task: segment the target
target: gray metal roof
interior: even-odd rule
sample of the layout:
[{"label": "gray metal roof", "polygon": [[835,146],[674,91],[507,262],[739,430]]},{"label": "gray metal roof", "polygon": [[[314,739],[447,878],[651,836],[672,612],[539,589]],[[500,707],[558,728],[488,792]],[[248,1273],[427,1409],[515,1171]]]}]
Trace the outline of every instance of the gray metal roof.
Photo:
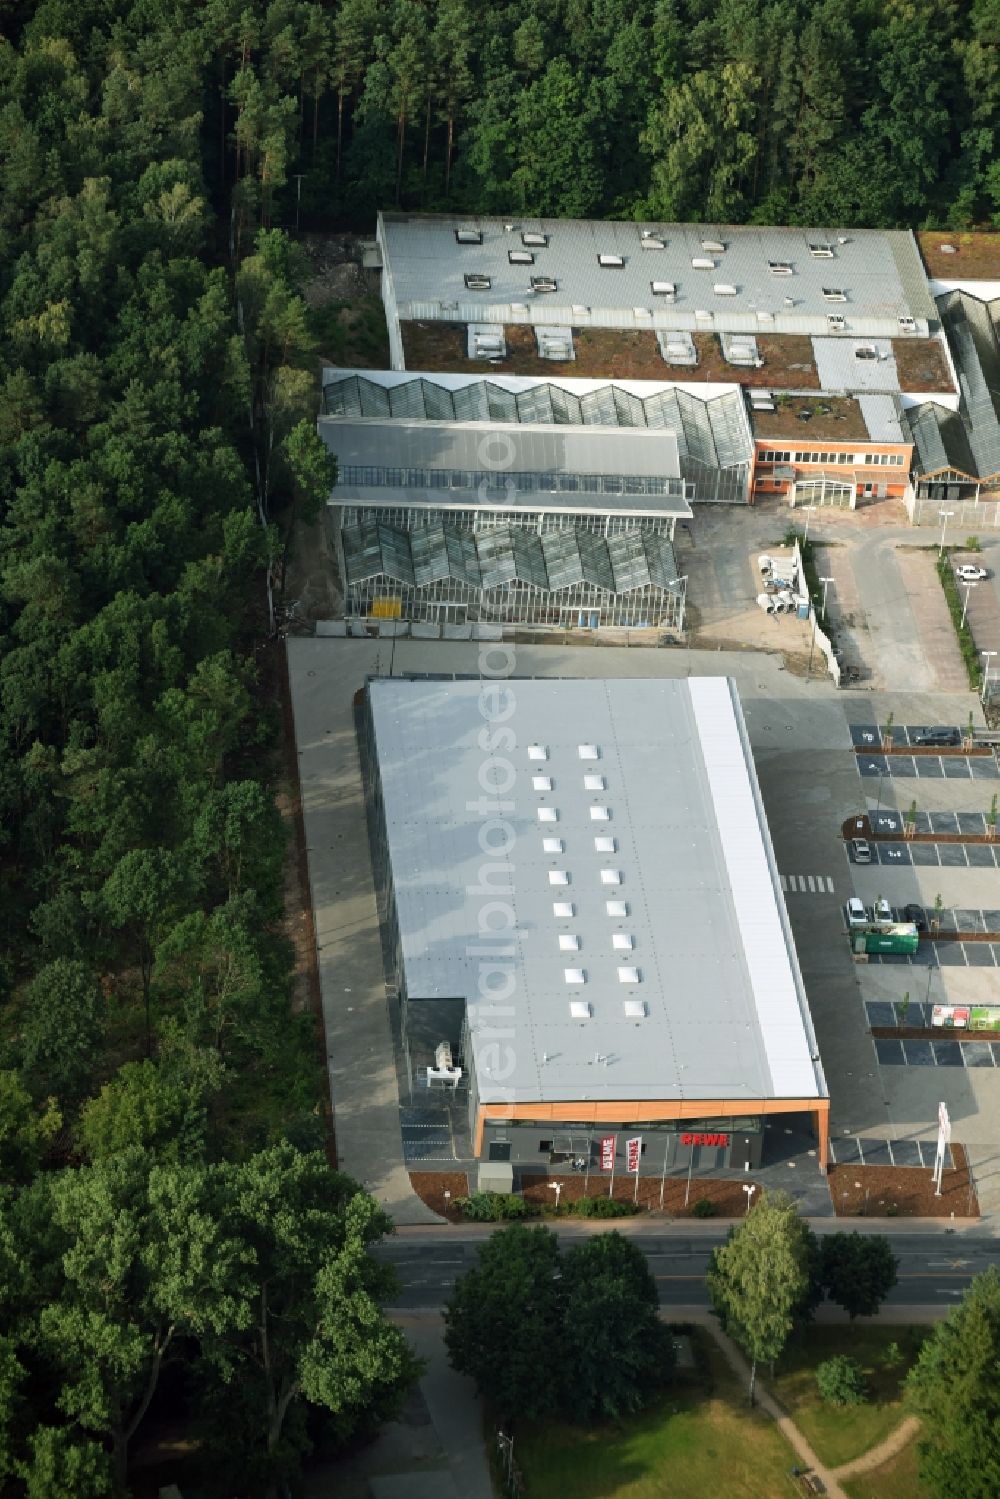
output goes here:
[{"label": "gray metal roof", "polygon": [[[670,1099],[734,1101],[734,1107],[768,1098],[827,1097],[807,1003],[735,686],[727,679],[685,680],[517,680],[489,685],[496,716],[517,741],[493,769],[482,746],[484,687],[479,681],[376,681],[369,687],[408,1000],[461,996],[467,1000],[479,1095],[483,1102]],[[501,827],[476,810],[496,776],[505,782]],[[482,987],[503,991],[503,1016],[482,1004]],[[572,1001],[589,1004],[589,1019],[571,1018]],[[504,1075],[493,1071],[500,1023]],[[626,1018],[625,1000],[642,1003],[645,1015]],[[488,954],[480,951],[483,919],[492,933]],[[555,902],[571,904],[572,915],[556,915]],[[483,852],[491,845],[508,847],[504,856]],[[624,915],[608,910],[608,902],[624,902]],[[602,777],[589,789],[584,776]]]},{"label": "gray metal roof", "polygon": [[909,437],[904,435],[900,417],[901,406],[897,396],[889,394],[865,394],[858,397],[858,404],[867,427],[869,435],[874,441],[885,442],[900,442],[909,441]]},{"label": "gray metal roof", "polygon": [[[830,391],[873,392],[893,392],[901,389],[891,342],[888,338],[862,339],[838,337],[814,337],[812,341],[815,361],[821,389]],[[858,359],[856,351],[874,349],[878,357]]]},{"label": "gray metal roof", "polygon": [[[825,333],[831,311],[843,316],[848,334],[895,336],[901,317],[913,317],[923,335],[937,315],[915,242],[909,231],[647,224],[601,221],[508,219],[382,214],[378,231],[385,258],[384,274],[401,319],[445,319],[466,322],[537,322],[577,326],[636,327]],[[546,236],[546,245],[532,247],[533,265],[509,263],[509,251],[521,251],[523,232]],[[489,277],[489,289],[469,290],[464,278],[471,273]],[[482,243],[458,243],[455,232],[468,227],[482,235]],[[555,291],[533,290],[532,277],[554,278]],[[823,289],[843,291],[847,301],[830,302]],[[832,255],[816,258],[809,244],[828,246]],[[674,287],[673,295],[653,292],[652,282]],[[622,263],[603,269],[601,255],[613,256]],[[770,265],[791,265],[791,274],[773,274]],[[705,241],[717,241],[724,250],[705,250]],[[711,268],[695,268],[695,260],[712,262]]]},{"label": "gray metal roof", "polygon": [[959,378],[960,406],[975,464],[974,472],[981,477],[993,476],[1000,470],[1000,340],[997,329],[997,321],[1000,314],[1000,298],[990,303],[964,292],[954,290],[938,299]]}]

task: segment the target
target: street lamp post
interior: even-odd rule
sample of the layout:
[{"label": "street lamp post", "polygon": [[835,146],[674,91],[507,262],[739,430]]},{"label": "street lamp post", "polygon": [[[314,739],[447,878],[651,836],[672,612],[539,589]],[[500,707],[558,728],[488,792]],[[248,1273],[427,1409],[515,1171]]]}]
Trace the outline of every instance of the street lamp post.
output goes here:
[{"label": "street lamp post", "polygon": [[831,576],[817,579],[823,586],[823,590],[821,612],[821,616],[825,624],[825,619],[827,599],[827,594],[828,586],[834,581]]},{"label": "street lamp post", "polygon": [[954,512],[942,509],[938,512],[942,520],[942,529],[941,540],[939,548],[939,558],[943,555],[943,551],[945,542],[945,534],[947,519],[953,516]]},{"label": "street lamp post", "polygon": [[747,1194],[747,1207],[746,1212],[749,1216],[753,1196],[756,1190],[756,1184],[743,1184],[742,1190]]},{"label": "street lamp post", "polygon": [[808,533],[811,515],[817,508],[815,505],[810,505],[801,507],[806,516],[803,538],[803,550],[808,540]]},{"label": "street lamp post", "polygon": [[983,672],[983,683],[982,687],[981,700],[985,707],[988,694],[988,687],[990,667],[990,658],[998,654],[998,650],[984,650],[979,653],[987,658],[985,664]]},{"label": "street lamp post", "polygon": [[965,597],[961,616],[960,629],[965,626],[969,600],[972,589],[976,586],[975,581],[969,581],[964,585],[965,589]]},{"label": "street lamp post", "polygon": [[681,593],[680,613],[677,628],[679,633],[683,633],[683,624],[686,605],[686,595],[688,576],[687,574],[669,581],[667,587],[671,588],[679,584],[683,585]]},{"label": "street lamp post", "polygon": [[559,1209],[561,1194],[563,1184],[559,1182],[549,1182],[547,1184],[549,1188],[555,1191],[556,1195],[556,1209],[558,1212]]}]

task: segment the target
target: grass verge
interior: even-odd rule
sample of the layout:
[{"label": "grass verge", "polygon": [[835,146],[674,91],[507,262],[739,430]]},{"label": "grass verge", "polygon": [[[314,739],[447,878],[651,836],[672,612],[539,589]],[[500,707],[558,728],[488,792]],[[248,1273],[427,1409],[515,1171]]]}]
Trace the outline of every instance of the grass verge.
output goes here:
[{"label": "grass verge", "polygon": [[922,1499],[927,1492],[920,1482],[917,1465],[916,1440],[910,1442],[890,1461],[868,1473],[842,1483],[843,1490],[853,1499]]},{"label": "grass verge", "polygon": [[963,622],[963,601],[950,558],[947,554],[937,559],[937,572],[943,588],[962,657],[967,673],[970,687],[977,689],[981,686],[981,668],[975,642],[967,619]]},{"label": "grass verge", "polygon": [[530,1499],[606,1499],[611,1494],[617,1499],[702,1499],[715,1493],[741,1499],[767,1499],[792,1490],[788,1472],[798,1459],[767,1416],[746,1406],[746,1391],[734,1378],[714,1344],[701,1329],[692,1329],[701,1362],[709,1378],[682,1376],[641,1415],[616,1424],[585,1428],[545,1423],[520,1429],[515,1442],[517,1459]]},{"label": "grass verge", "polygon": [[[780,1361],[771,1387],[822,1461],[834,1468],[852,1460],[887,1438],[907,1415],[901,1400],[900,1385],[915,1360],[927,1331],[923,1327],[825,1325],[813,1325],[789,1344]],[[868,1403],[848,1408],[827,1405],[820,1399],[814,1374],[818,1364],[837,1355],[847,1355],[859,1361],[864,1371],[870,1397]],[[896,1363],[886,1358],[891,1344],[897,1344],[901,1356]]]}]

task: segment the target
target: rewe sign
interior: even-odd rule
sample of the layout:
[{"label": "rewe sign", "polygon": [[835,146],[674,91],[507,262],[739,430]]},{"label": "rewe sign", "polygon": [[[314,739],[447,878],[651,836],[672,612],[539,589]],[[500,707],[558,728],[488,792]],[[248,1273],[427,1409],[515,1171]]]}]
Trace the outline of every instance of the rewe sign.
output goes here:
[{"label": "rewe sign", "polygon": [[727,1147],[731,1141],[728,1133],[681,1133],[681,1144],[691,1146],[704,1146]]}]

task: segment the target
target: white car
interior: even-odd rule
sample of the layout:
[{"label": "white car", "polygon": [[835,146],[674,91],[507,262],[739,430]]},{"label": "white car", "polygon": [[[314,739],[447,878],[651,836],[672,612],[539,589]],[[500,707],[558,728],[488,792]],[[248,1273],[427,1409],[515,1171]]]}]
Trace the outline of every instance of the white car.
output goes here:
[{"label": "white car", "polygon": [[893,917],[892,910],[887,900],[883,898],[876,899],[873,909],[873,917],[875,922],[889,924],[893,923]]},{"label": "white car", "polygon": [[862,901],[856,897],[850,897],[844,907],[848,925],[852,927],[867,925],[869,920],[867,911]]},{"label": "white car", "polygon": [[955,569],[955,575],[959,582],[968,583],[987,579],[990,575],[988,569],[975,564],[962,564]]}]

